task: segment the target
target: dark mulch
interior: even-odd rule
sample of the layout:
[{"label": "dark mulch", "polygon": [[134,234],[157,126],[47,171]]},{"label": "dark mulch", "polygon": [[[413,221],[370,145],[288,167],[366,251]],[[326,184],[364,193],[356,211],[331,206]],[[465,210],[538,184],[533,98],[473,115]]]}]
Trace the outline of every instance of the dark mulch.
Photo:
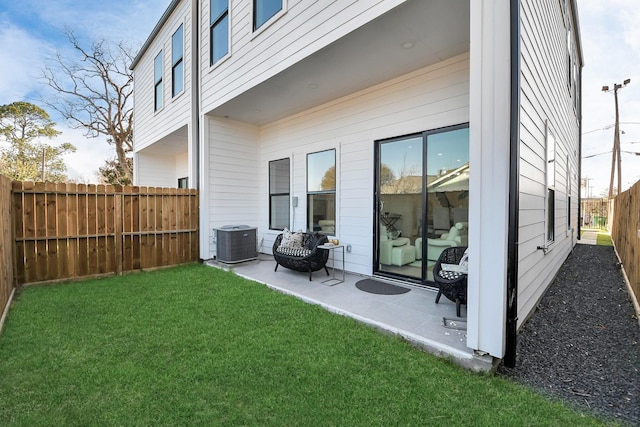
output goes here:
[{"label": "dark mulch", "polygon": [[498,374],[512,378],[546,394],[559,398],[573,406],[625,424],[640,425],[640,327],[616,256],[612,247],[578,244],[568,258],[539,304],[538,309],[525,324],[518,335],[516,365],[512,370],[501,365],[498,369]]}]

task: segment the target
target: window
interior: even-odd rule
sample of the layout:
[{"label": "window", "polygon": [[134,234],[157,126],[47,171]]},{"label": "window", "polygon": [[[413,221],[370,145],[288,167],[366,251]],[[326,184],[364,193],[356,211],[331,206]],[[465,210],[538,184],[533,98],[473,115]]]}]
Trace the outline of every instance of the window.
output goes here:
[{"label": "window", "polygon": [[253,27],[254,31],[261,27],[261,26],[283,8],[283,0],[254,0],[254,18]]},{"label": "window", "polygon": [[228,0],[211,0],[210,5],[210,44],[211,48],[210,55],[210,64],[213,65],[226,55],[229,53],[229,25]]},{"label": "window", "polygon": [[327,234],[335,234],[336,192],[336,153],[334,149],[313,153],[307,155],[307,222],[308,230],[323,232]]},{"label": "window", "polygon": [[184,177],[182,178],[178,178],[178,188],[188,188],[188,177]]},{"label": "window", "polygon": [[572,183],[573,171],[570,163],[570,159],[568,155],[566,157],[566,180],[567,202],[567,230],[571,230],[571,205]]},{"label": "window", "polygon": [[162,66],[162,51],[160,51],[154,60],[154,111],[160,110],[163,106],[163,97]]},{"label": "window", "polygon": [[183,50],[183,25],[181,25],[172,37],[172,96],[174,97],[182,91],[184,86],[184,73]]},{"label": "window", "polygon": [[270,207],[269,228],[280,230],[290,226],[290,207],[289,203],[290,197],[290,159],[286,158],[269,162],[269,201]]},{"label": "window", "polygon": [[549,124],[547,121],[546,138],[546,180],[547,192],[546,221],[547,225],[546,230],[547,238],[547,242],[553,242],[555,239],[555,139],[550,130]]}]

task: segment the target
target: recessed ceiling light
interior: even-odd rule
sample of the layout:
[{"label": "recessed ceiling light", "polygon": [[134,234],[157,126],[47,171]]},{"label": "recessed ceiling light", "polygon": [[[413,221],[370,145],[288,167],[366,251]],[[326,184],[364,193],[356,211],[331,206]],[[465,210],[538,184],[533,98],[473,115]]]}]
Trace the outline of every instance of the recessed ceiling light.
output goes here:
[{"label": "recessed ceiling light", "polygon": [[318,84],[314,83],[311,83],[307,86],[311,89],[316,89],[318,88]]},{"label": "recessed ceiling light", "polygon": [[405,49],[412,49],[410,48],[414,47],[414,42],[409,41],[405,41],[407,42],[402,43],[401,47]]}]

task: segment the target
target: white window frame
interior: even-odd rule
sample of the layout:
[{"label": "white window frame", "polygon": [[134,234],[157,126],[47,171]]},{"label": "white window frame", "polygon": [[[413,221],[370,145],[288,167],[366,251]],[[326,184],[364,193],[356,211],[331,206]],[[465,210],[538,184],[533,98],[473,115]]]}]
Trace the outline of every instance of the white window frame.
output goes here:
[{"label": "white window frame", "polygon": [[251,20],[252,38],[260,34],[280,19],[281,17],[287,13],[288,7],[288,0],[282,0],[282,5],[281,9],[264,22],[262,25],[256,28],[255,25],[255,6],[256,6],[255,2],[260,0],[252,0],[251,7]]},{"label": "white window frame", "polygon": [[555,241],[556,207],[556,188],[555,181],[556,159],[556,139],[551,131],[549,122],[547,119],[545,134],[545,185],[546,189],[545,202],[545,239],[547,246]]},{"label": "white window frame", "polygon": [[[210,5],[216,0],[210,0],[209,5],[210,9],[209,16],[209,43],[210,47],[209,52],[209,66],[214,67],[225,61],[231,54],[231,14],[230,1],[227,0],[227,8],[219,15],[214,18],[211,15],[213,9]],[[214,55],[213,33],[214,29],[226,19],[227,23],[227,49],[226,53],[216,60],[214,61],[213,53]]]},{"label": "white window frame", "polygon": [[[162,110],[164,103],[163,96],[164,92],[163,77],[163,53],[162,48],[154,58],[154,83],[153,87],[154,111],[155,112]],[[159,78],[157,78],[157,67],[159,63]],[[158,85],[160,88],[160,93],[158,98]]]},{"label": "white window frame", "polygon": [[[184,24],[182,23],[176,30],[172,35],[171,40],[171,88],[172,98],[174,98],[183,92],[185,87],[185,69],[186,69],[184,61],[184,42],[185,38],[184,31]],[[180,57],[176,59],[173,58],[175,57],[174,53],[176,49],[175,37],[179,30],[182,36],[180,42]],[[175,70],[180,64],[182,67],[181,83],[180,90],[176,90],[176,81]]]}]

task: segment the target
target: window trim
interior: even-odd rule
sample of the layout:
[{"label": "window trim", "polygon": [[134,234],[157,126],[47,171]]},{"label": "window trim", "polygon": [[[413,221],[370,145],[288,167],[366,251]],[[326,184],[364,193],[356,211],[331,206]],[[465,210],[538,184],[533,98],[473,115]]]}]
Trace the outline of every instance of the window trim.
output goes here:
[{"label": "window trim", "polygon": [[[211,16],[213,8],[210,6],[214,0],[210,0],[209,3],[210,10],[209,15],[209,48],[209,66],[216,66],[225,60],[231,53],[231,13],[229,5],[229,0],[227,0],[227,5],[223,12],[218,15],[214,21]],[[213,55],[214,53],[213,35],[214,29],[226,18],[227,22],[227,49],[226,53],[216,60],[214,61]]]},{"label": "window trim", "polygon": [[188,179],[188,177],[182,177],[177,179],[177,188],[182,188],[186,189],[189,188]]},{"label": "window trim", "polygon": [[546,190],[545,203],[545,241],[547,246],[555,241],[556,205],[555,201],[556,189],[555,176],[556,164],[556,140],[550,128],[549,120],[547,119],[545,128],[545,186]]},{"label": "window trim", "polygon": [[[273,203],[272,201],[274,196],[288,196],[288,227],[291,227],[291,198],[290,200],[291,192],[291,160],[289,156],[284,158],[272,160],[268,162],[269,186],[269,230],[283,230],[283,228],[276,228],[272,227],[273,222],[272,213],[272,209]],[[278,193],[272,192],[271,183],[271,165],[277,162],[285,161],[285,159],[288,163],[288,192],[284,193]]]},{"label": "window trim", "polygon": [[[336,148],[326,148],[328,149],[307,153],[306,158],[306,180],[305,189],[307,206],[306,207],[306,226],[313,225],[312,211],[310,213],[310,208],[309,197],[315,195],[334,195],[334,209],[333,213],[334,223],[334,234],[338,228],[338,219],[337,212],[338,208],[337,204],[338,176],[337,161],[338,157]],[[329,151],[333,151],[333,164],[335,176],[333,190],[319,190],[309,191],[309,159],[311,155],[328,152]],[[314,231],[312,228],[307,231]]]},{"label": "window trim", "polygon": [[287,13],[288,7],[288,0],[281,0],[281,8],[273,15],[263,22],[260,26],[256,28],[256,2],[261,0],[252,0],[251,22],[252,34],[252,38],[263,32],[273,24],[278,21],[281,17]]},{"label": "window trim", "polygon": [[[164,99],[163,74],[163,52],[161,48],[159,52],[154,58],[154,112],[160,111],[164,106],[163,97]],[[156,67],[159,63],[159,78],[156,78]],[[158,88],[160,85],[160,96],[158,99]]]},{"label": "window trim", "polygon": [[[171,84],[172,98],[174,98],[183,92],[184,92],[185,73],[184,54],[184,25],[182,22],[180,25],[172,35],[171,40],[171,53],[172,55],[171,60],[172,64],[171,69]],[[175,37],[179,30],[181,32],[180,51],[180,57],[174,60],[175,44]],[[182,64],[182,81],[181,86],[179,91],[176,91],[176,82],[177,80],[175,74],[176,68]]]}]

